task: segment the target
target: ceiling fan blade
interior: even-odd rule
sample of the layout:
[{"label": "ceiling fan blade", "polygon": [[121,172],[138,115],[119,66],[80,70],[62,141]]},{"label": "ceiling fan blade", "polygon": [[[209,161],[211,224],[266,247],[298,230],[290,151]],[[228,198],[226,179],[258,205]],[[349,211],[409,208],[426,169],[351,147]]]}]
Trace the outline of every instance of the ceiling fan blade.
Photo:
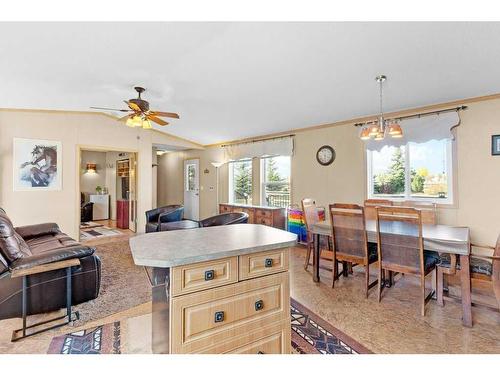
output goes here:
[{"label": "ceiling fan blade", "polygon": [[155,111],[151,111],[150,114],[154,116],[167,117],[179,119],[179,115],[176,113],[165,112]]},{"label": "ceiling fan blade", "polygon": [[124,112],[128,112],[131,110],[129,109],[115,109],[111,108],[95,107],[90,107],[91,109],[106,110],[117,111]]},{"label": "ceiling fan blade", "polygon": [[136,104],[132,102],[127,101],[123,101],[129,106],[129,108],[132,110],[136,112],[141,112],[141,108]]},{"label": "ceiling fan blade", "polygon": [[163,120],[155,116],[151,115],[147,115],[146,117],[150,120],[162,126],[168,125],[168,122],[166,122]]}]

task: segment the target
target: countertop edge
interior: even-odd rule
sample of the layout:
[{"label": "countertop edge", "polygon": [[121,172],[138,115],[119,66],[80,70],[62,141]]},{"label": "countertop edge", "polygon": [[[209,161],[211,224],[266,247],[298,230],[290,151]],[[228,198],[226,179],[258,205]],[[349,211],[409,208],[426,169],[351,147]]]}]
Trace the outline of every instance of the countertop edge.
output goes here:
[{"label": "countertop edge", "polygon": [[285,248],[294,246],[297,244],[297,240],[289,241],[278,244],[263,245],[257,248],[249,249],[238,249],[198,256],[184,258],[173,260],[158,260],[154,261],[143,258],[139,258],[132,252],[133,259],[136,266],[154,267],[161,268],[168,268],[190,264],[198,263],[230,257],[261,252],[265,251]]}]

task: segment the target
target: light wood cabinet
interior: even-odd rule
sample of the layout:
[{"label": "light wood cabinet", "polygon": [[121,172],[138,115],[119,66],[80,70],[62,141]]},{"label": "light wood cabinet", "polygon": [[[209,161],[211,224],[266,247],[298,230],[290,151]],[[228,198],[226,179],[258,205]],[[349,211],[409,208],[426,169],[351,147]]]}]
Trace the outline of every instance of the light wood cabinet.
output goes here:
[{"label": "light wood cabinet", "polygon": [[238,281],[238,257],[231,257],[223,259],[208,262],[198,263],[182,266],[174,267],[172,271],[172,292],[173,296],[185,294],[196,291],[209,289],[215,287],[234,283]]},{"label": "light wood cabinet", "polygon": [[239,279],[244,280],[259,277],[273,273],[287,271],[288,269],[288,249],[280,249],[278,250],[244,255],[240,256],[239,267]]},{"label": "light wood cabinet", "polygon": [[[175,267],[172,268],[171,293],[169,312],[170,320],[170,353],[289,353],[291,328],[288,261],[289,249],[280,249]],[[206,281],[207,270],[210,275]]]},{"label": "light wood cabinet", "polygon": [[240,205],[223,203],[219,205],[219,213],[238,212],[246,212],[249,216],[248,224],[261,224],[281,229],[286,229],[286,209],[278,207],[253,206],[245,205]]}]

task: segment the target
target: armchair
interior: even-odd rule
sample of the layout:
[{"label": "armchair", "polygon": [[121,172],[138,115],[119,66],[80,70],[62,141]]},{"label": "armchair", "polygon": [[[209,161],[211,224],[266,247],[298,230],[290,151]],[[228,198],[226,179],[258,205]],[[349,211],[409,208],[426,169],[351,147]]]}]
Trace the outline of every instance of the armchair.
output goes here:
[{"label": "armchair", "polygon": [[85,202],[85,197],[84,193],[81,193],[81,223],[86,222],[92,221],[93,219],[93,207],[94,203],[92,202]]},{"label": "armchair", "polygon": [[177,221],[181,221],[183,217],[184,207],[181,205],[169,205],[150,210],[145,212],[146,218],[146,225],[145,229],[146,233],[155,232],[159,231],[161,223],[164,223]]},{"label": "armchair", "polygon": [[231,213],[226,213],[213,216],[199,221],[199,226],[202,227],[216,226],[225,225],[248,223],[249,214],[242,212],[233,212]]}]

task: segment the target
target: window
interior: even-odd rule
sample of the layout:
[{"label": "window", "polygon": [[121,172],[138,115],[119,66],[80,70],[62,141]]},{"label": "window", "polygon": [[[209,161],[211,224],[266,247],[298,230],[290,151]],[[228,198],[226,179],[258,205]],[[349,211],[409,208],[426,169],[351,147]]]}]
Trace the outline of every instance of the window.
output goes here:
[{"label": "window", "polygon": [[240,161],[229,162],[229,199],[230,203],[252,205],[252,160],[240,160]]},{"label": "window", "polygon": [[287,208],[290,204],[290,156],[277,156],[275,157],[267,157],[261,159],[261,192],[262,196],[261,201],[262,205],[277,207],[282,207]]},{"label": "window", "polygon": [[373,151],[367,150],[368,194],[369,198],[379,198],[400,199],[418,201],[427,201],[448,204],[453,203],[452,188],[452,141],[448,139],[440,140],[433,140],[423,143],[409,143],[404,146],[397,147],[393,146],[385,146],[379,151]]},{"label": "window", "polygon": [[187,176],[186,181],[186,191],[190,192],[195,190],[195,184],[196,166],[193,164],[188,164],[187,167],[186,172]]}]

